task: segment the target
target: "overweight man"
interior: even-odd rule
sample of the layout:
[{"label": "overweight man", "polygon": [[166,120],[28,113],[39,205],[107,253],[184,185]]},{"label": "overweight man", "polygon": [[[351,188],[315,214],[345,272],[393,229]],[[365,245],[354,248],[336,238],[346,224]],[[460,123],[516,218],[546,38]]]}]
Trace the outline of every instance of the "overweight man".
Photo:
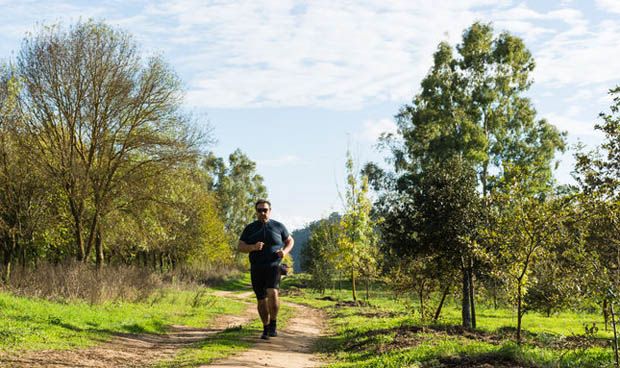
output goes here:
[{"label": "overweight man", "polygon": [[263,332],[260,337],[266,339],[277,336],[277,318],[279,307],[279,299],[278,292],[281,275],[280,264],[285,255],[289,253],[293,247],[295,241],[283,224],[270,218],[271,212],[271,203],[267,200],[261,199],[256,202],[255,207],[257,220],[246,226],[241,235],[238,246],[239,251],[248,253],[251,266],[251,280],[253,289],[257,299],[258,307],[258,312],[263,324]]}]

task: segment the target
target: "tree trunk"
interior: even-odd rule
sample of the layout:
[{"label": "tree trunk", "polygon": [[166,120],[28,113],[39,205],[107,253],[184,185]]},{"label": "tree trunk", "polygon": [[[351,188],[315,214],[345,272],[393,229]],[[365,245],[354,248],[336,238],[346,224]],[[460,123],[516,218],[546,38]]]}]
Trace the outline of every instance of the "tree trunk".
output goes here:
[{"label": "tree trunk", "polygon": [[12,263],[11,261],[12,257],[12,253],[10,249],[9,250],[9,246],[7,243],[7,248],[5,249],[4,254],[3,265],[2,280],[4,284],[8,284],[9,282],[11,271],[11,267]]},{"label": "tree trunk", "polygon": [[608,305],[608,301],[606,297],[603,301],[603,314],[605,326],[605,331],[608,331],[609,316]]},{"label": "tree trunk", "polygon": [[366,277],[365,282],[366,299],[366,301],[369,301],[369,283],[370,285],[369,279],[370,278]]},{"label": "tree trunk", "polygon": [[74,215],[74,227],[75,225],[74,234],[76,243],[77,253],[78,251],[77,257],[77,261],[80,262],[84,261],[89,257],[85,251],[84,245],[84,241],[82,235],[82,226],[81,221],[78,217]]},{"label": "tree trunk", "polygon": [[434,315],[433,322],[437,322],[438,319],[440,315],[445,299],[448,293],[449,293],[450,286],[449,283],[443,291],[442,296],[442,297]]},{"label": "tree trunk", "polygon": [[472,325],[471,324],[470,299],[469,284],[469,278],[466,267],[462,269],[463,274],[462,277],[463,282],[462,289],[462,323],[463,327],[467,329],[471,329]]},{"label": "tree trunk", "polygon": [[424,295],[424,286],[423,283],[418,291],[418,294],[420,306],[420,316],[422,320],[424,320],[425,314]]},{"label": "tree trunk", "polygon": [[522,287],[521,280],[519,280],[518,283],[517,308],[518,306],[517,315],[518,319],[517,324],[517,337],[516,335],[517,343],[520,344],[521,342],[521,333],[522,311]]},{"label": "tree trunk", "polygon": [[353,301],[356,302],[357,302],[356,288],[356,284],[355,273],[354,271],[351,272],[352,292]]},{"label": "tree trunk", "polygon": [[471,320],[472,328],[476,330],[476,319],[474,291],[473,269],[470,267],[468,271],[469,283],[469,296],[470,300]]},{"label": "tree trunk", "polygon": [[98,270],[102,269],[104,264],[104,258],[103,245],[101,233],[101,232],[98,225],[96,229],[95,242],[96,262],[96,266]]}]

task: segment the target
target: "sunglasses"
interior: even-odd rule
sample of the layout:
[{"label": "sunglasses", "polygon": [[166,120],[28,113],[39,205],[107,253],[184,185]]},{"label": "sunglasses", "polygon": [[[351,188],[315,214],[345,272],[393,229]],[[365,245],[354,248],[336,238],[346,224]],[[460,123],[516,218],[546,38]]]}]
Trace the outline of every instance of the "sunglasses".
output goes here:
[{"label": "sunglasses", "polygon": [[267,208],[259,208],[255,210],[258,212],[261,213],[266,213],[270,210]]}]

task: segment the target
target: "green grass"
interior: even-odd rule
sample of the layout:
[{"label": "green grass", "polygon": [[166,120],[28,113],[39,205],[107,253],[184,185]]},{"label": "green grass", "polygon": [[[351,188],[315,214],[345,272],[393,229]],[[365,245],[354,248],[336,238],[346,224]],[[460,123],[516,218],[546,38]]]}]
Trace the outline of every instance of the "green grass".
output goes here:
[{"label": "green grass", "polygon": [[[459,300],[451,300],[445,305],[438,324],[422,321],[419,314],[419,305],[410,298],[395,299],[391,293],[375,288],[371,294],[370,305],[358,307],[344,305],[338,301],[352,300],[350,290],[328,291],[323,295],[296,286],[303,284],[303,276],[288,281],[290,288],[288,300],[324,309],[330,317],[329,323],[330,335],[319,342],[317,349],[328,356],[334,362],[328,367],[442,367],[449,363],[458,367],[462,361],[470,361],[493,364],[503,362],[509,366],[516,364],[529,367],[557,368],[564,367],[600,368],[613,366],[612,350],[608,344],[613,332],[603,330],[602,316],[589,313],[564,312],[547,317],[537,313],[527,313],[523,319],[523,343],[519,345],[515,343],[516,312],[506,308],[495,309],[479,304],[477,311],[477,332],[468,332],[461,328]],[[596,322],[600,331],[593,337],[584,336],[584,323],[590,324]],[[432,301],[427,308],[435,308],[437,301]],[[324,300],[327,295],[336,301]]]},{"label": "green grass", "polygon": [[93,305],[83,302],[59,303],[33,298],[18,297],[5,292],[0,292],[0,349],[11,350],[69,349],[90,346],[109,339],[116,333],[163,333],[169,325],[177,324],[195,327],[207,326],[214,317],[221,314],[238,314],[245,309],[244,303],[210,295],[208,289],[200,288],[194,291],[186,291],[167,289],[160,290],[143,303],[110,302],[99,305]]},{"label": "green grass", "polygon": [[[257,319],[250,324],[228,329],[200,342],[189,348],[183,350],[172,360],[161,362],[156,366],[160,368],[183,367],[193,367],[211,363],[213,360],[224,358],[247,349],[256,342],[256,340],[262,331],[262,323]],[[287,322],[294,313],[292,308],[285,305],[281,305],[278,320],[278,328],[284,328]]]}]

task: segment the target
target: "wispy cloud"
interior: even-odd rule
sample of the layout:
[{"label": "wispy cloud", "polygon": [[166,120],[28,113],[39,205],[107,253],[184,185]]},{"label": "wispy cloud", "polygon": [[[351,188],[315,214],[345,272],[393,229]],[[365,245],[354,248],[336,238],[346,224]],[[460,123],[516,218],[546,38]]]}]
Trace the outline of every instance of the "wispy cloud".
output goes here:
[{"label": "wispy cloud", "polygon": [[605,11],[613,12],[616,13],[620,13],[620,3],[616,0],[596,0],[596,2],[597,6]]},{"label": "wispy cloud", "polygon": [[298,156],[294,155],[285,155],[283,156],[274,158],[266,159],[261,159],[257,160],[258,166],[269,167],[280,167],[294,164],[298,164],[302,161]]},{"label": "wispy cloud", "polygon": [[[498,31],[506,29],[524,38],[538,64],[534,75],[536,83],[551,88],[586,88],[593,83],[616,84],[615,76],[620,75],[620,63],[609,62],[620,58],[620,24],[612,15],[605,15],[601,21],[592,22],[570,1],[559,2],[549,11],[534,10],[525,2],[481,0],[453,1],[395,1],[335,2],[330,0],[298,1],[262,1],[206,2],[202,0],[132,1],[113,0],[103,3],[81,3],[68,1],[15,1],[4,3],[0,23],[0,52],[8,56],[10,44],[17,48],[24,31],[38,22],[72,21],[88,18],[104,19],[131,32],[147,52],[162,52],[185,81],[188,92],[187,101],[189,106],[215,108],[306,106],[345,109],[360,108],[370,103],[401,102],[411,99],[431,64],[432,54],[441,40],[459,43],[463,29],[476,20],[492,21]],[[620,12],[619,2],[612,0],[596,0],[597,6],[609,13]]]},{"label": "wispy cloud", "polygon": [[362,129],[357,136],[362,140],[368,142],[376,142],[382,133],[397,133],[397,128],[396,123],[390,118],[385,118],[377,120],[370,120],[363,123]]},{"label": "wispy cloud", "polygon": [[569,138],[581,137],[600,138],[601,136],[600,132],[594,130],[595,119],[581,119],[574,114],[566,114],[548,113],[545,117],[549,122],[557,127],[560,131],[565,131],[569,134]]}]

